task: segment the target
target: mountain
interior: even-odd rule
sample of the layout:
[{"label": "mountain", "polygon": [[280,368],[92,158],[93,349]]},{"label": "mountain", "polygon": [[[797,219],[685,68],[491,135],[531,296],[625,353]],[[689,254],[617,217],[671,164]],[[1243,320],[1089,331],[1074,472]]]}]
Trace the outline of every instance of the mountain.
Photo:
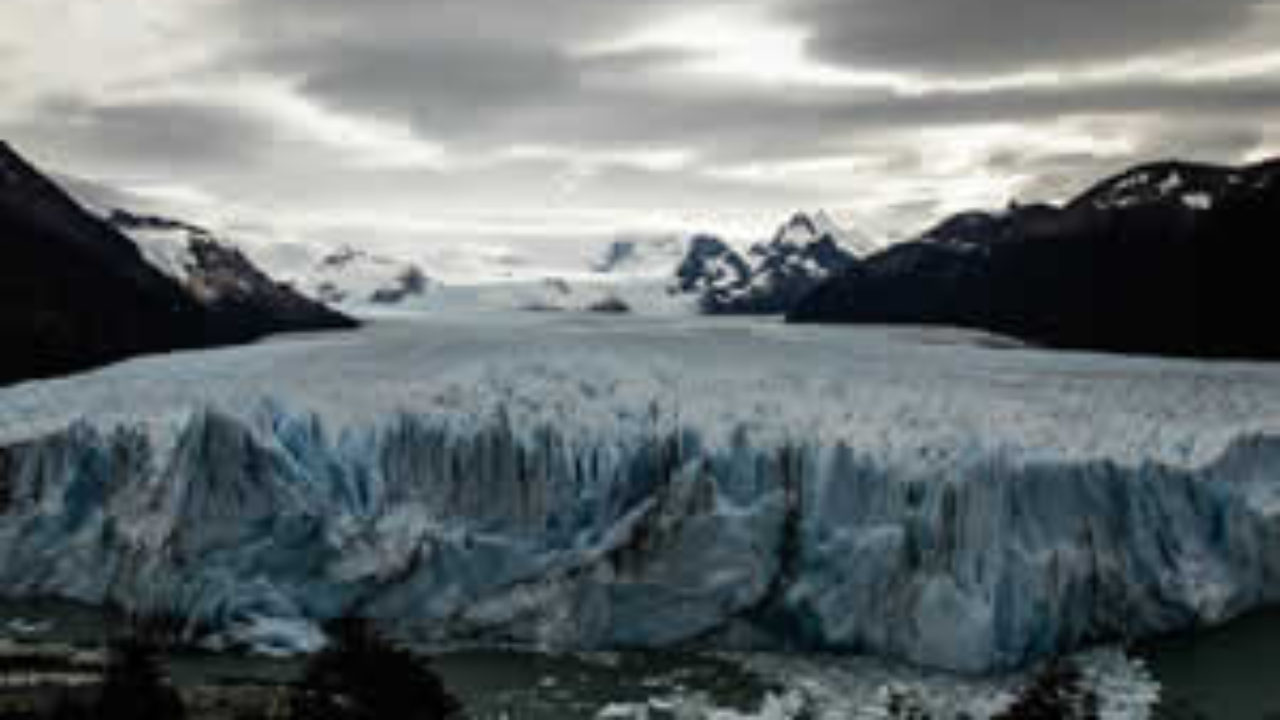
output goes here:
[{"label": "mountain", "polygon": [[986,252],[988,248],[1019,237],[1024,230],[1040,222],[1051,222],[1058,212],[1057,208],[1046,205],[1013,206],[1008,211],[996,212],[970,211],[958,214],[944,221],[924,234],[920,240],[929,244],[946,246],[959,251]]},{"label": "mountain", "polygon": [[600,258],[592,264],[591,269],[597,274],[629,278],[665,277],[681,262],[687,251],[689,240],[678,234],[628,237],[615,240],[608,245]]},{"label": "mountain", "polygon": [[337,304],[400,305],[412,299],[425,296],[432,283],[423,270],[415,263],[391,258],[344,246],[323,255],[315,265],[296,278],[302,287],[324,301]]},{"label": "mountain", "polygon": [[0,142],[0,307],[0,335],[9,351],[0,355],[0,384],[78,371],[140,354],[248,342],[274,330],[350,326],[342,316],[325,316],[324,323],[285,315],[266,316],[263,309],[228,298],[210,302],[148,262],[139,247],[110,223],[89,213],[8,145]]},{"label": "mountain", "polygon": [[108,220],[138,244],[149,262],[185,284],[188,272],[186,265],[194,260],[192,246],[214,244],[219,249],[239,255],[247,264],[282,288],[328,305],[360,306],[401,304],[425,294],[435,284],[416,263],[339,244],[316,242],[314,238],[298,238],[295,230],[261,217],[252,222],[236,224],[230,231],[216,230],[179,219],[189,208],[182,208],[73,176],[55,175],[56,182],[77,202],[96,216]]},{"label": "mountain", "polygon": [[304,296],[289,285],[275,281],[249,260],[241,250],[201,227],[165,217],[136,214],[116,208],[108,217],[108,222],[135,242],[147,260],[181,284],[198,302],[220,318],[220,322],[228,326],[238,326],[236,331],[255,336],[294,330],[340,329],[354,327],[354,322],[321,303]]},{"label": "mountain", "polygon": [[677,286],[680,291],[699,293],[701,310],[709,314],[779,314],[785,312],[823,281],[857,263],[860,254],[870,252],[871,244],[841,229],[824,212],[813,215],[797,213],[777,231],[771,241],[754,245],[743,255],[715,237],[703,236],[694,239],[684,260],[677,270]]},{"label": "mountain", "polygon": [[777,231],[772,244],[806,245],[826,238],[856,257],[864,257],[872,254],[878,250],[878,245],[868,237],[837,224],[825,211],[820,210],[812,214],[802,212],[796,213]]},{"label": "mountain", "polygon": [[749,280],[751,268],[739,253],[719,238],[709,235],[697,235],[690,239],[687,252],[675,271],[675,288],[681,293],[696,293],[705,296],[729,292],[745,286]]},{"label": "mountain", "polygon": [[1275,230],[1280,224],[1280,161],[1235,168],[1167,161],[1138,167],[1099,183],[1064,206],[1015,206],[1003,213],[968,213],[953,217],[914,241],[881,252],[819,286],[790,312],[790,321],[956,325],[994,331],[1051,347],[1182,356],[1280,358],[1280,338],[1258,321],[1258,313],[1274,305],[1269,288],[1280,253]]}]

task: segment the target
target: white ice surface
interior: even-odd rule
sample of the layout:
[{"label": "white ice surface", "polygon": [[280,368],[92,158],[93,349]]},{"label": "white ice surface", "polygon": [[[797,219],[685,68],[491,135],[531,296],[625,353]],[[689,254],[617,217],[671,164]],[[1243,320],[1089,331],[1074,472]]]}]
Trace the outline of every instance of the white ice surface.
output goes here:
[{"label": "white ice surface", "polygon": [[1200,362],[1042,351],[985,349],[983,334],[951,329],[787,326],[778,320],[628,317],[500,312],[458,313],[456,304],[439,313],[405,314],[377,321],[358,332],[281,337],[247,347],[146,357],[70,378],[0,389],[0,442],[31,438],[85,419],[98,426],[181,418],[207,405],[247,419],[264,399],[275,399],[296,410],[314,411],[336,427],[373,423],[397,412],[448,412],[474,418],[512,398],[525,402],[532,416],[584,426],[583,432],[606,432],[595,420],[655,403],[705,434],[724,437],[744,423],[777,437],[846,444],[866,452],[903,458],[978,451],[1001,451],[1029,459],[1155,461],[1191,468],[1217,457],[1231,441],[1247,435],[1280,434],[1280,365]]}]

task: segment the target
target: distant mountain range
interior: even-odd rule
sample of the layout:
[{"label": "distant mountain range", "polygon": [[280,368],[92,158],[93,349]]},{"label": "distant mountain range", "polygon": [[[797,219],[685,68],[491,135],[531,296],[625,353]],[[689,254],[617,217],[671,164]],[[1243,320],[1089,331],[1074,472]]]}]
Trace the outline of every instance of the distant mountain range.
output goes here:
[{"label": "distant mountain range", "polygon": [[[488,284],[472,298],[497,309],[582,310],[605,306],[648,313],[780,314],[797,323],[887,323],[947,325],[982,329],[1050,347],[1202,357],[1280,358],[1280,340],[1258,317],[1271,307],[1271,276],[1280,256],[1280,161],[1237,168],[1178,162],[1144,165],[1103,181],[1064,205],[1018,205],[999,212],[969,211],[948,218],[914,240],[885,248],[834,223],[824,212],[795,214],[767,240],[741,249],[712,234],[637,236],[617,239],[573,276],[512,285]],[[350,246],[322,249],[298,243],[287,262],[261,269],[258,252],[201,226],[158,214],[113,207],[85,208],[6,145],[0,144],[0,235],[5,261],[0,267],[0,332],[17,349],[0,360],[0,383],[79,370],[141,353],[246,342],[275,332],[353,327],[355,322],[324,304],[358,307],[425,304],[439,284],[415,262]]]},{"label": "distant mountain range", "polygon": [[[670,293],[696,296],[699,309],[708,314],[781,314],[791,308],[797,301],[823,281],[856,263],[861,256],[873,250],[870,242],[839,227],[824,212],[813,214],[797,213],[777,231],[771,241],[758,243],[741,252],[717,236],[705,234],[694,235],[679,245],[684,248],[674,266]],[[638,251],[629,249],[625,257],[639,255]]]},{"label": "distant mountain range", "polygon": [[[348,328],[355,322],[270,280],[239,253],[198,228],[168,220],[117,213],[108,220],[93,215],[6,144],[0,143],[0,316],[0,334],[8,351],[0,355],[0,384],[78,371],[140,354],[249,342],[272,332]],[[186,238],[150,255],[125,233],[164,234]]]},{"label": "distant mountain range", "polygon": [[1203,357],[1280,358],[1280,336],[1267,326],[1267,314],[1275,305],[1274,274],[1280,263],[1280,161],[1235,168],[1177,162],[1144,165],[1101,182],[1064,206],[1036,205],[1013,207],[1003,213],[967,213],[948,219],[913,242],[897,245],[855,264],[821,284],[790,309],[790,322],[941,324],[985,329],[1051,347]]},{"label": "distant mountain range", "polygon": [[[306,298],[330,305],[357,309],[363,306],[397,306],[425,297],[435,283],[418,264],[346,245],[326,248],[309,243],[289,242],[257,233],[250,241],[154,211],[142,212],[121,208],[134,199],[129,194],[71,178],[61,179],[74,187],[75,197],[92,213],[104,219],[135,242],[147,260],[161,271],[200,292],[207,291],[208,274],[200,272],[202,264],[218,261],[215,254],[257,274],[251,284],[260,296],[273,286],[288,290],[293,298]],[[234,288],[222,287],[221,294],[226,294]],[[279,301],[287,299],[277,293]]]}]

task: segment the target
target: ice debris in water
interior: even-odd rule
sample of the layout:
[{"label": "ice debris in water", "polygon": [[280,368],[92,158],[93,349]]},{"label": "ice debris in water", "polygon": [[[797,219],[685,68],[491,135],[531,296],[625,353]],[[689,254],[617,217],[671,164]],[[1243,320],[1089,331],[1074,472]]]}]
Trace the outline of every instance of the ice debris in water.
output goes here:
[{"label": "ice debris in water", "polygon": [[[756,710],[744,711],[718,707],[702,694],[684,694],[652,699],[645,703],[618,703],[603,709],[597,718],[633,719],[802,720],[891,720],[895,718],[966,718],[984,720],[1001,717],[1033,682],[1037,672],[988,678],[929,673],[866,658],[851,657],[758,654],[722,656],[727,660],[738,662],[780,688],[766,695]],[[1159,696],[1157,685],[1141,662],[1116,649],[1101,649],[1080,654],[1067,662],[1079,671],[1081,693],[1096,700],[1078,711],[1078,718],[1067,709],[1061,720],[1150,720]]]}]

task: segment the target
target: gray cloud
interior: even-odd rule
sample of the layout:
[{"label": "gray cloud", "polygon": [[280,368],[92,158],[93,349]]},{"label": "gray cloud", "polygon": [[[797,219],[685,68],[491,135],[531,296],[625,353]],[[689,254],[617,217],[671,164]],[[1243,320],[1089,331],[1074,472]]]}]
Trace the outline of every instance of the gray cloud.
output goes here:
[{"label": "gray cloud", "polygon": [[1221,162],[1223,158],[1237,158],[1242,157],[1261,147],[1264,141],[1264,134],[1258,124],[1238,116],[1230,115],[1223,117],[1185,120],[1176,122],[1166,122],[1145,138],[1144,153],[1150,155],[1162,154],[1167,157],[1174,157],[1194,161]]},{"label": "gray cloud", "polygon": [[[409,116],[427,135],[448,136],[476,132],[493,118],[572,93],[578,81],[574,66],[552,48],[507,45],[481,46],[447,39],[426,44],[380,45],[341,44],[322,48],[322,57],[303,57],[296,67],[310,69],[302,87],[306,92],[336,101],[346,107]],[[280,65],[290,68],[290,57]]]},{"label": "gray cloud", "polygon": [[[705,56],[702,47],[621,49],[584,55],[582,48],[621,38],[659,17],[705,0],[231,0],[206,17],[210,37],[231,38],[205,61],[168,77],[143,77],[126,100],[107,87],[32,108],[0,131],[107,176],[146,172],[298,212],[324,212],[341,204],[386,214],[510,207],[616,207],[630,210],[811,207],[856,194],[866,210],[921,227],[953,197],[973,198],[971,174],[1004,179],[992,196],[1010,189],[1022,198],[1060,198],[1125,162],[1172,156],[1231,162],[1265,147],[1264,124],[1280,121],[1280,78],[1253,75],[1190,82],[1174,74],[978,89],[944,81],[1003,77],[1024,70],[1071,70],[1176,51],[1209,48],[1216,59],[1248,59],[1261,53],[1259,10],[1271,0],[961,0],[780,0],[782,17],[810,32],[809,50],[820,60],[856,68],[927,76],[944,88],[903,95],[893,84],[839,87],[810,84],[767,84],[688,73],[688,64]],[[307,108],[256,105],[253,94],[235,95],[239,79],[268,77],[300,92],[323,119],[381,120],[440,146],[454,163],[441,170],[360,163],[361,147],[342,153],[344,134],[360,135],[360,123],[307,127]],[[991,142],[976,154],[973,168],[939,170],[937,151],[976,127],[999,123],[1048,138],[1071,123],[1100,119],[1118,127],[1131,151]],[[629,152],[689,150],[689,166],[664,170],[625,161]],[[795,177],[740,172],[752,164],[802,168]],[[219,88],[218,102],[177,101],[204,87]],[[554,149],[545,155],[503,156],[502,151],[521,145]],[[1252,22],[1252,41],[1239,42],[1236,34]],[[827,160],[835,171],[803,167]],[[0,60],[8,48],[0,22]]]},{"label": "gray cloud", "polygon": [[1026,201],[1059,201],[1075,196],[1099,180],[1122,171],[1133,162],[1173,159],[1213,163],[1232,162],[1261,147],[1264,137],[1257,125],[1237,118],[1176,120],[1166,120],[1154,124],[1128,158],[1103,157],[1086,153],[1057,153],[1042,155],[1012,152],[1006,157],[988,157],[988,166],[1010,172],[1034,169],[1033,175],[1016,189],[1015,196]]},{"label": "gray cloud", "polygon": [[[602,147],[687,146],[711,161],[761,160],[839,152],[862,135],[909,124],[923,127],[1002,121],[1036,121],[1069,115],[1164,113],[1193,115],[1280,110],[1280,85],[1269,81],[1186,83],[1150,80],[901,96],[891,91],[675,85],[648,77],[651,71],[678,66],[688,53],[655,50],[584,58],[569,51],[573,43],[621,34],[672,3],[662,0],[627,3],[575,0],[541,3],[512,0],[411,2],[407,0],[370,0],[357,4],[328,0],[241,0],[237,9],[256,18],[263,45],[241,61],[300,78],[305,92],[333,107],[408,120],[421,135],[456,145],[466,152],[502,144],[533,143]],[[1248,19],[1257,0],[1159,0],[1155,8],[1149,0],[1060,2],[1047,0],[960,0],[945,4],[890,0],[796,0],[795,15],[814,29],[816,49],[867,47],[872,67],[890,66],[905,58],[924,65],[973,70],[991,65],[1007,71],[1042,62],[1094,61],[1116,53],[1129,56],[1223,35]],[[877,53],[882,37],[887,52]]]},{"label": "gray cloud", "polygon": [[[1169,81],[1111,82],[1068,87],[1032,87],[973,92],[940,92],[917,96],[902,96],[889,91],[831,92],[760,90],[693,94],[652,88],[642,92],[584,91],[552,103],[527,106],[520,111],[471,128],[486,143],[506,137],[537,137],[551,142],[605,145],[686,145],[699,151],[705,159],[720,161],[769,160],[837,153],[860,146],[868,136],[909,128],[940,128],[992,123],[1041,123],[1076,116],[1136,116],[1171,117],[1192,125],[1217,118],[1280,116],[1280,78],[1248,81],[1221,81],[1190,84]],[[1171,147],[1170,152],[1195,149],[1190,142]]]},{"label": "gray cloud", "polygon": [[516,0],[362,0],[358,3],[347,0],[238,0],[227,8],[234,20],[253,19],[243,25],[244,31],[275,42],[306,35],[315,37],[357,37],[372,41],[376,39],[459,39],[479,43],[513,41],[560,45],[567,40],[585,40],[611,34],[653,16],[655,12],[681,6],[680,0],[546,0],[535,2]]},{"label": "gray cloud", "polygon": [[657,12],[677,6],[674,0],[517,2],[512,0],[366,0],[357,4],[336,0],[240,0],[229,7],[234,25],[250,28],[248,51],[228,61],[237,69],[265,70],[300,79],[302,90],[327,104],[348,110],[410,120],[424,136],[462,141],[509,133],[524,115],[599,100],[612,101],[609,90],[597,94],[597,88],[626,85],[649,68],[667,66],[679,60],[681,53],[661,52],[618,53],[588,59],[575,52],[580,44],[618,34]]},{"label": "gray cloud", "polygon": [[[650,76],[688,60],[689,52],[645,51],[586,57],[570,52],[578,43],[623,35],[656,13],[676,7],[672,0],[643,0],[631,3],[578,0],[532,3],[522,0],[367,0],[358,4],[334,0],[240,0],[235,7],[259,33],[259,46],[241,61],[301,79],[304,91],[331,107],[407,120],[423,136],[448,143],[463,152],[517,143],[544,143],[575,147],[688,147],[709,162],[763,161],[840,152],[860,144],[861,137],[904,126],[931,127],[993,122],[1037,122],[1071,115],[1168,113],[1193,116],[1280,111],[1280,85],[1269,81],[1184,83],[1161,79],[902,96],[891,91],[673,84]],[[1114,55],[1127,57],[1223,36],[1248,20],[1259,0],[1156,0],[1058,2],[1049,0],[959,0],[948,4],[876,0],[793,0],[792,15],[814,31],[814,48],[825,54],[866,52],[869,67],[893,67],[906,59],[924,67],[1015,70],[1041,63],[1093,62]]]},{"label": "gray cloud", "polygon": [[1280,79],[1267,78],[1244,81],[1225,80],[1190,83],[1163,80],[1113,81],[1062,87],[1031,87],[969,92],[940,92],[917,96],[896,96],[889,94],[823,103],[815,110],[814,130],[898,127],[905,125],[932,127],[1001,122],[1016,123],[1035,122],[1077,116],[1116,115],[1141,115],[1169,118],[1193,124],[1214,118],[1253,118],[1280,115]]},{"label": "gray cloud", "polygon": [[800,0],[793,9],[793,16],[814,32],[810,45],[815,54],[830,61],[865,68],[892,68],[947,76],[988,72],[1013,73],[1027,70],[1089,65],[1193,47],[1222,39],[1248,26],[1256,10],[1269,0],[979,0],[949,0],[940,3],[921,0]]},{"label": "gray cloud", "polygon": [[239,162],[249,157],[254,150],[270,137],[264,126],[234,109],[198,104],[152,103],[135,105],[110,105],[86,108],[79,122],[87,124],[102,143],[120,154],[196,162]]},{"label": "gray cloud", "polygon": [[271,145],[273,133],[269,126],[234,108],[192,102],[90,103],[76,98],[64,97],[48,101],[35,112],[32,119],[0,127],[8,135],[40,145],[60,147],[98,163],[130,165],[149,168],[168,167],[190,172],[208,171],[215,168],[232,168],[246,164],[262,149]]}]

